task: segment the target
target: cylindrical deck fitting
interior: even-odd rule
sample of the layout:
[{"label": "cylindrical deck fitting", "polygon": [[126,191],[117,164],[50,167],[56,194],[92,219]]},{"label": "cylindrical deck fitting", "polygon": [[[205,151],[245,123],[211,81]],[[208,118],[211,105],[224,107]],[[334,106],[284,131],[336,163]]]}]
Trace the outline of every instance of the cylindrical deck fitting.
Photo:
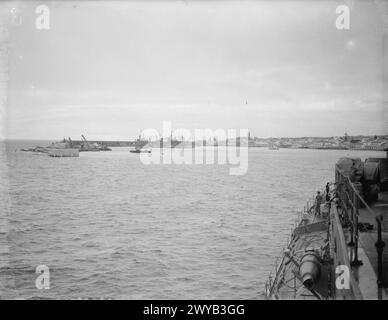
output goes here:
[{"label": "cylindrical deck fitting", "polygon": [[316,253],[312,251],[310,252],[306,252],[302,258],[301,261],[299,269],[299,273],[302,279],[303,284],[306,288],[311,289],[312,289],[319,279],[320,275],[320,271],[321,265],[319,261],[319,259]]}]

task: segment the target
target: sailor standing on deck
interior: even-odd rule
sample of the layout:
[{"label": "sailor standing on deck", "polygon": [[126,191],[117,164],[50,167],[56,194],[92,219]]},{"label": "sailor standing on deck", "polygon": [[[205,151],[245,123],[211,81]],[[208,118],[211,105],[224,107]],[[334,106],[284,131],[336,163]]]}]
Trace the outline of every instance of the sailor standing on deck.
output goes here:
[{"label": "sailor standing on deck", "polygon": [[316,215],[320,215],[320,205],[321,205],[323,201],[323,197],[321,196],[320,191],[317,191],[317,195],[315,199],[315,205],[316,205],[315,209],[315,213]]},{"label": "sailor standing on deck", "polygon": [[330,185],[329,181],[326,185],[325,189],[326,193],[326,200],[327,202],[330,201]]}]

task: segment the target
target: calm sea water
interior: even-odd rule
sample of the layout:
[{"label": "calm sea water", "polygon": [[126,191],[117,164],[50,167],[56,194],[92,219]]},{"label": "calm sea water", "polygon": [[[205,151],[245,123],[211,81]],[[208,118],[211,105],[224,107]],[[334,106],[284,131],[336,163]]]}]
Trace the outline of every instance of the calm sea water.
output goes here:
[{"label": "calm sea water", "polygon": [[[45,155],[17,151],[22,147],[41,145],[46,143],[14,141],[1,145],[0,174],[0,297],[5,298],[46,298],[183,299],[262,299],[264,284],[276,258],[285,244],[296,215],[310,197],[328,181],[333,181],[334,164],[341,156],[385,156],[383,152],[300,150],[252,148],[249,152],[249,170],[245,176],[230,176],[227,165],[142,165],[137,154],[129,153],[127,148],[116,148],[111,152],[81,153],[79,158],[51,158]],[[48,265],[50,272],[50,290],[38,290],[35,285],[37,265]]]}]

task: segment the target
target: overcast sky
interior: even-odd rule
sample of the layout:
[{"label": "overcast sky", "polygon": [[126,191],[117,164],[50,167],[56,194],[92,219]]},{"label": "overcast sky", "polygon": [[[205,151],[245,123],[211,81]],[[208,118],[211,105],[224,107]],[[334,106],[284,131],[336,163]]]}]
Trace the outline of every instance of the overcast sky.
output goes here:
[{"label": "overcast sky", "polygon": [[[350,134],[387,134],[387,99],[383,92],[383,52],[384,8],[374,2],[347,2],[350,7],[350,30],[336,30],[336,6],[345,2],[327,1],[267,1],[220,2],[189,1],[131,2],[127,1],[43,2],[13,2],[0,5],[4,15],[13,7],[22,18],[21,26],[8,21],[9,39],[1,45],[8,45],[8,98],[5,120],[5,134],[6,138],[60,139],[66,135],[79,140],[81,133],[92,139],[131,139],[147,128],[161,129],[163,119],[172,121],[173,127],[193,130],[197,128],[248,128],[253,135],[261,137],[296,136],[326,136],[341,135],[346,131]],[[36,5],[46,3],[50,9],[50,30],[35,29]]]}]

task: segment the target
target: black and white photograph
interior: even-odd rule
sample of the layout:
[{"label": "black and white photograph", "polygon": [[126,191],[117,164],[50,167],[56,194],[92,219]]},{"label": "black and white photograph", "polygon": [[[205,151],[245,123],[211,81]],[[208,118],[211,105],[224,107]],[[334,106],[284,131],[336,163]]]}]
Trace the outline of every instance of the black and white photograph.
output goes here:
[{"label": "black and white photograph", "polygon": [[[191,0],[43,1],[1,1],[0,6],[0,300],[135,300],[144,302],[138,314],[149,318],[188,316],[245,317],[248,307],[244,301],[295,300],[388,300],[388,0],[254,1]],[[185,306],[172,303],[177,301],[186,301]]]}]

